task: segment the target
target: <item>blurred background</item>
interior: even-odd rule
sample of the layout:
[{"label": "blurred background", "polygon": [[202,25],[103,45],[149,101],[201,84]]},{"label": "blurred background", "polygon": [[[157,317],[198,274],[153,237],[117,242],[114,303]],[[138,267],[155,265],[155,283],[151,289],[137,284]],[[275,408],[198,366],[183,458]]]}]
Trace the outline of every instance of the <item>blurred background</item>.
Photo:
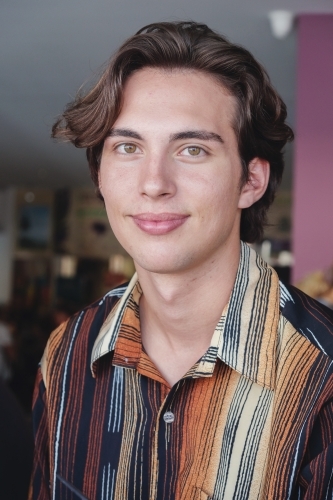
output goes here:
[{"label": "blurred background", "polygon": [[276,268],[282,280],[296,285],[333,308],[333,97],[333,0],[171,0],[160,2],[149,0],[94,0],[59,0],[55,2],[2,0],[0,10],[1,66],[0,87],[0,336],[0,377],[14,392],[25,414],[29,418],[33,384],[37,366],[50,332],[75,311],[98,298],[112,287],[131,278],[134,264],[115,239],[109,227],[103,205],[96,197],[90,180],[84,152],[66,144],[58,144],[50,139],[51,126],[81,85],[95,80],[104,63],[123,40],[148,23],[169,20],[194,20],[202,22],[249,49],[266,68],[288,108],[288,122],[295,129],[296,141],[285,149],[286,168],[283,182],[270,212],[264,240],[257,242],[256,248],[268,262]]}]

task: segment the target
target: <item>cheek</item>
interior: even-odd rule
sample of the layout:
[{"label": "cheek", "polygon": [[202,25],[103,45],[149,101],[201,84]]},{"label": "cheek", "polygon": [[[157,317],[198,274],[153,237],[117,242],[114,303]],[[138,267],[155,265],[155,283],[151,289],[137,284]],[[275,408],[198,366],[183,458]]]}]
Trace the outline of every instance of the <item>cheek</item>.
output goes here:
[{"label": "cheek", "polygon": [[216,210],[224,212],[234,212],[237,207],[239,198],[239,191],[236,186],[232,183],[217,182],[212,180],[201,195],[202,204],[206,206],[208,211],[212,212]]},{"label": "cheek", "polygon": [[123,210],[122,205],[123,200],[126,198],[122,195],[120,187],[116,181],[117,180],[112,178],[109,174],[102,173],[100,177],[100,190],[104,200],[105,207],[107,214],[112,230],[115,231],[117,224],[118,217],[116,216],[121,214]]},{"label": "cheek", "polygon": [[132,176],[131,177],[130,172],[125,169],[120,169],[113,167],[109,167],[102,165],[101,166],[99,181],[100,185],[100,189],[105,201],[106,205],[112,203],[116,204],[120,200],[127,194],[132,192],[131,180]]},{"label": "cheek", "polygon": [[211,183],[210,189],[207,189],[205,195],[201,200],[200,204],[202,208],[201,219],[204,223],[207,233],[214,235],[218,234],[222,238],[225,233],[228,233],[235,224],[239,211],[238,207],[239,193],[238,186],[232,183],[215,183]]},{"label": "cheek", "polygon": [[126,224],[124,224],[124,219],[122,215],[124,210],[122,208],[119,204],[117,199],[112,199],[112,202],[106,203],[106,210],[110,226],[114,235],[119,242],[127,252],[130,252],[130,248],[129,246],[131,238]]}]

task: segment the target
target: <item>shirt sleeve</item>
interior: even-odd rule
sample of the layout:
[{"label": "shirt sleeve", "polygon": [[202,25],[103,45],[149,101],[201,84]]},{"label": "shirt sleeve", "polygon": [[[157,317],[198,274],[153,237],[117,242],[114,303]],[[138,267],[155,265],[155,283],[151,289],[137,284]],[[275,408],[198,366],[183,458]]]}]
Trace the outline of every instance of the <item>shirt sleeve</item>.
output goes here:
[{"label": "shirt sleeve", "polygon": [[35,443],[34,460],[29,496],[29,500],[50,500],[51,496],[50,489],[49,452],[48,416],[47,409],[46,390],[40,368],[39,369],[37,374],[33,398],[33,426]]},{"label": "shirt sleeve", "polygon": [[314,423],[309,441],[309,444],[303,467],[300,472],[299,483],[300,487],[299,498],[303,500],[323,500],[329,498],[333,498],[333,400],[329,400],[321,410]]}]

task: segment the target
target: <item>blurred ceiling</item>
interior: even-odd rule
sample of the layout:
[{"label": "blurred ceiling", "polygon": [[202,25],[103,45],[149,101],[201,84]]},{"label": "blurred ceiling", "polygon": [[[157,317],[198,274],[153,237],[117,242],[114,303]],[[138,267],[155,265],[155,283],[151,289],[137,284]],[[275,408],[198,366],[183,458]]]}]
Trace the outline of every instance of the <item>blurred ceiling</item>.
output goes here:
[{"label": "blurred ceiling", "polygon": [[[269,10],[286,9],[293,11],[296,15],[306,13],[333,13],[333,0],[169,0],[162,2],[154,0],[59,0],[55,2],[38,0],[23,2],[16,0],[2,0],[0,10],[1,67],[0,86],[0,166],[0,186],[16,185],[56,187],[81,186],[89,183],[89,176],[83,151],[66,144],[58,144],[50,139],[50,129],[55,118],[72,98],[82,83],[90,80],[123,40],[148,23],[167,20],[195,20],[206,24],[249,49],[266,67],[274,84],[286,102],[289,110],[289,123],[294,124],[296,39],[296,28],[286,39],[278,40],[272,36],[267,16]],[[287,153],[288,168],[286,179],[290,179],[291,149]]]}]

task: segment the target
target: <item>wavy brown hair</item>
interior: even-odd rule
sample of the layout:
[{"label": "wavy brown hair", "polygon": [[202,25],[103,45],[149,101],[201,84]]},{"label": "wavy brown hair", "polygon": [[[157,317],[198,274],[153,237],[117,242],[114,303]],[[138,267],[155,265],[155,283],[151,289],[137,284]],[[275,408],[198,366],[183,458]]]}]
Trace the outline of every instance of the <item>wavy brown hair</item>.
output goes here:
[{"label": "wavy brown hair", "polygon": [[52,128],[52,137],[70,141],[77,147],[85,148],[93,182],[98,190],[98,176],[103,144],[120,112],[125,82],[133,72],[146,67],[169,69],[182,69],[197,70],[213,77],[236,98],[237,108],[233,126],[238,142],[238,147],[242,165],[242,186],[248,179],[248,165],[253,158],[258,157],[268,161],[271,168],[269,183],[264,196],[251,206],[242,210],[240,233],[242,241],[253,242],[259,240],[262,236],[267,210],[273,201],[276,190],[281,180],[284,166],[282,150],[287,141],[293,140],[293,132],[285,122],[287,113],[285,104],[273,87],[265,70],[246,49],[232,43],[203,24],[192,22],[163,22],[148,25],[140,30],[123,44],[109,62],[97,83],[85,94],[79,93],[74,101],[68,105],[65,111]]}]

